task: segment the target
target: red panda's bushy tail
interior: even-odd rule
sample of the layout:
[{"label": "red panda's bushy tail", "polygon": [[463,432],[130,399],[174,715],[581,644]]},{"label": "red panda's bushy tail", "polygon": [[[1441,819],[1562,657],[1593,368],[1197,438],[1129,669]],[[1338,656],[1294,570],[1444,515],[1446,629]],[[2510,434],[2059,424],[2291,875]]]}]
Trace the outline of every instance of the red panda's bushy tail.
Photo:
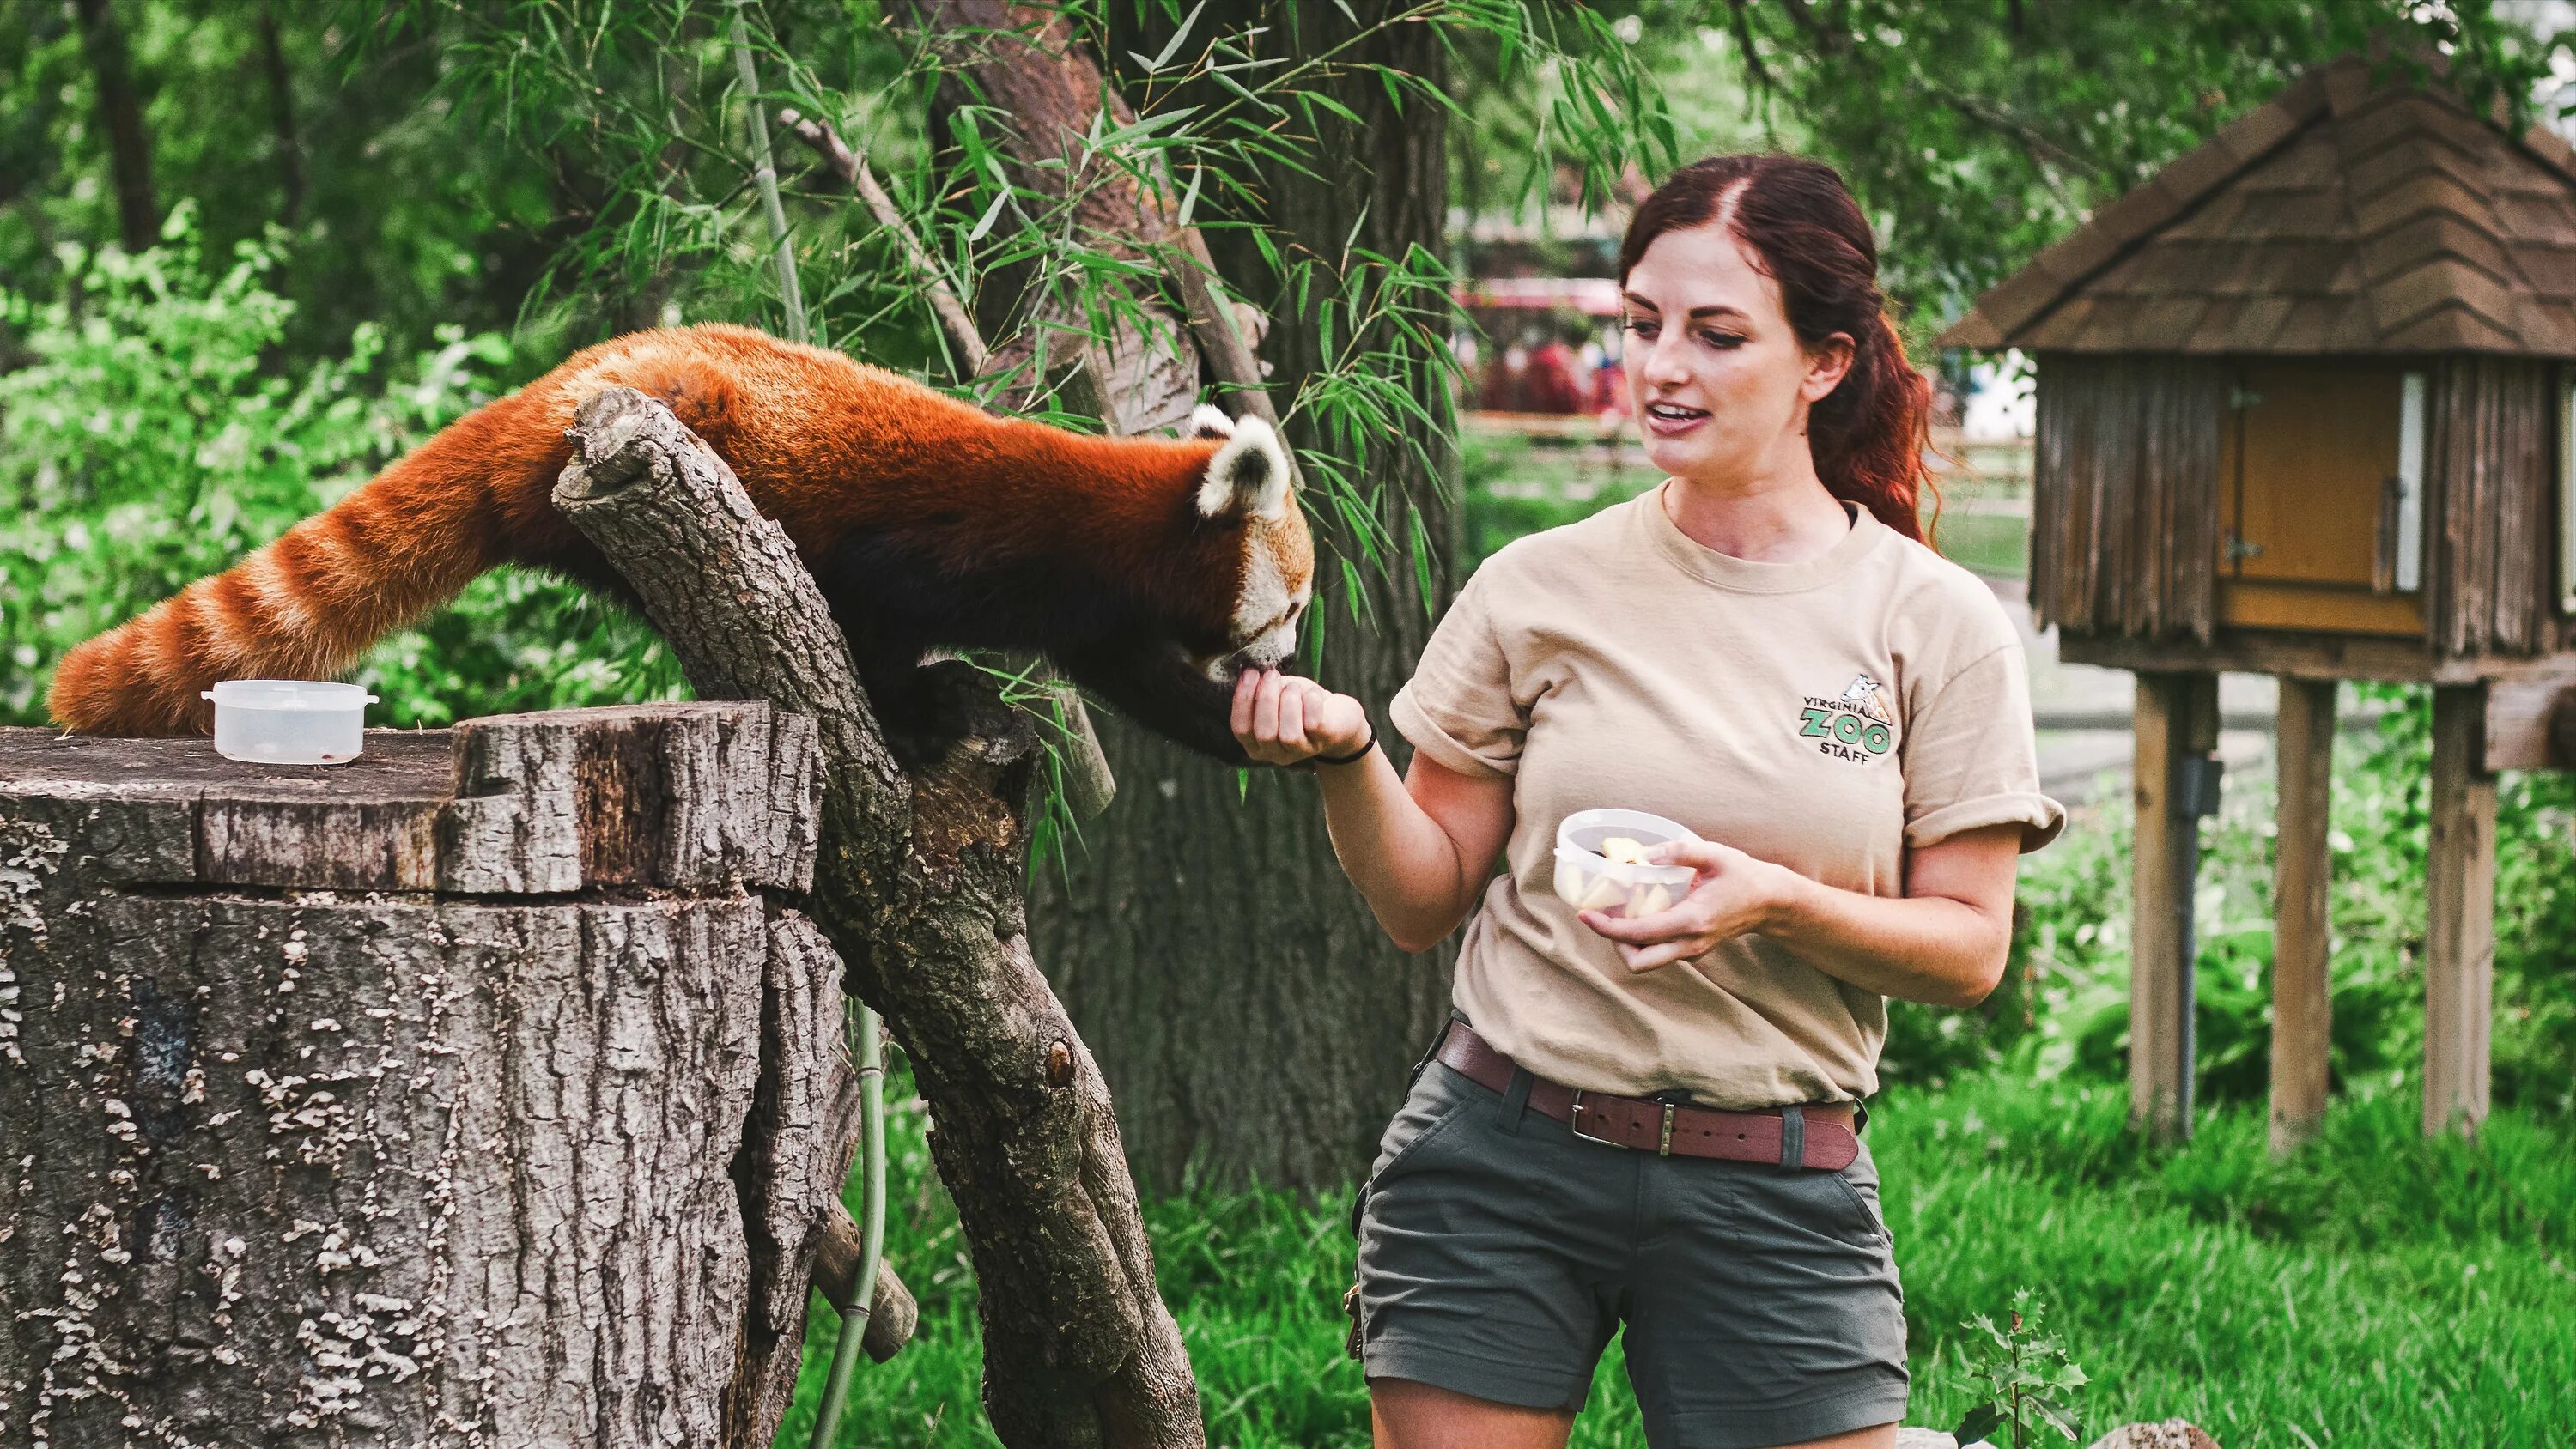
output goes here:
[{"label": "red panda's bushy tail", "polygon": [[330,678],[349,668],[374,641],[445,602],[499,559],[501,516],[495,504],[496,469],[508,469],[518,448],[496,447],[522,400],[508,397],[452,424],[328,510],[302,521],[222,574],[199,580],[143,614],[72,649],[58,665],[47,704],[56,721],[82,733],[123,736],[205,733],[211,727],[211,707],[199,693],[226,678]]}]

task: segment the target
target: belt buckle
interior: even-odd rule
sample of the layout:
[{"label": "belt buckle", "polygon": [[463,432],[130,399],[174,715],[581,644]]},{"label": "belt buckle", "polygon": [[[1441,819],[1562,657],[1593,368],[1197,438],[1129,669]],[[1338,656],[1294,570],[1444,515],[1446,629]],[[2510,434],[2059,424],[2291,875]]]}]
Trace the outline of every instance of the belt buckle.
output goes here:
[{"label": "belt buckle", "polygon": [[[1575,1137],[1629,1150],[1635,1150],[1627,1144],[1586,1132],[1582,1125],[1584,1115],[1583,1090],[1575,1089],[1569,1104],[1569,1127]],[[1676,1105],[1671,1103],[1659,1103],[1663,1111],[1657,1155],[1669,1158],[1676,1115]]]},{"label": "belt buckle", "polygon": [[1584,1118],[1583,1091],[1577,1088],[1573,1093],[1569,1107],[1569,1125],[1574,1136],[1580,1139],[1589,1140],[1616,1147],[1623,1147],[1627,1145],[1585,1131],[1582,1125]]}]

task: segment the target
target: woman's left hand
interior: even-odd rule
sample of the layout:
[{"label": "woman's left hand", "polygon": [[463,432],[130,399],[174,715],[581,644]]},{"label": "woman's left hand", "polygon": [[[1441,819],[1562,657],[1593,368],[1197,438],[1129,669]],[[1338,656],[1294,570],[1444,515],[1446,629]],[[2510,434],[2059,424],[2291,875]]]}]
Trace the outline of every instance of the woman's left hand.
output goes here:
[{"label": "woman's left hand", "polygon": [[1697,873],[1684,897],[1667,910],[1639,918],[1614,918],[1594,909],[1578,912],[1578,920],[1614,943],[1631,972],[1641,972],[1706,953],[1733,936],[1763,928],[1787,898],[1798,877],[1784,867],[1756,859],[1732,847],[1704,840],[1660,843],[1649,850],[1648,863],[1691,865]]}]

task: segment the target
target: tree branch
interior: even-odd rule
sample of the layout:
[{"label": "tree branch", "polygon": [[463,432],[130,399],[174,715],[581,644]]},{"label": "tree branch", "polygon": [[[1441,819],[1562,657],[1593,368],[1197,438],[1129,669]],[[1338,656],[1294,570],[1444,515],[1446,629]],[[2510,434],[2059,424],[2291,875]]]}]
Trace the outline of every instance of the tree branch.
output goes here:
[{"label": "tree branch", "polygon": [[1744,55],[1748,76],[1759,90],[1775,94],[1780,90],[1777,83],[1761,58],[1748,14],[1748,0],[1730,0],[1730,26]]},{"label": "tree branch", "polygon": [[1037,746],[1032,726],[967,665],[934,666],[973,729],[943,760],[910,778],[894,766],[823,599],[776,524],[758,514],[732,472],[661,404],[629,389],[609,389],[579,409],[573,460],[553,492],[556,505],[623,573],[703,697],[758,697],[815,718],[823,769],[823,808],[810,914],[841,955],[852,989],[878,1011],[909,1056],[933,1121],[930,1145],[973,1252],[987,1355],[986,1400],[996,1432],[1010,1445],[1121,1445],[1197,1449],[1204,1443],[1196,1391],[1178,1330],[1155,1290],[1151,1254],[1105,1083],[1032,958],[1025,933],[1026,872]]},{"label": "tree branch", "polygon": [[2032,124],[1982,100],[1936,86],[1931,93],[1952,110],[2026,148],[2038,166],[2041,178],[2070,216],[2083,216],[2083,210],[2059,176],[2060,169],[2070,169],[2091,178],[2101,175],[2098,164],[2064,147]]},{"label": "tree branch", "polygon": [[[904,8],[941,62],[941,92],[954,104],[979,103],[1010,119],[997,138],[1013,185],[1060,208],[1061,225],[1074,243],[1097,255],[1151,263],[1159,246],[1179,233],[1166,199],[1148,193],[1131,172],[1088,149],[1094,132],[1116,130],[1136,120],[1075,41],[1070,23],[1057,11],[1005,0],[910,0]],[[1200,359],[1184,318],[1175,317],[1156,294],[1127,298],[1143,323],[1124,322],[1100,338],[1080,301],[1047,286],[1021,333],[995,342],[995,353],[1006,360],[1057,350],[1060,335],[1080,338],[1075,370],[1091,397],[1081,400],[1113,435],[1133,435],[1182,424],[1198,398]],[[1051,366],[1043,356],[1026,368],[1023,389],[1005,407],[1033,398],[1049,385]]]},{"label": "tree branch", "polygon": [[945,269],[926,248],[871,171],[864,157],[857,154],[830,124],[790,109],[781,111],[780,122],[817,153],[825,165],[861,199],[879,225],[894,237],[925,289],[930,302],[958,356],[962,378],[969,380],[982,376],[990,366],[990,351],[948,278]]},{"label": "tree branch", "polygon": [[[861,1226],[837,1198],[831,1205],[822,1231],[813,1272],[814,1285],[847,1316],[848,1306],[856,1300],[863,1247]],[[910,1341],[918,1326],[919,1304],[888,1263],[880,1261],[864,1322],[863,1346],[873,1361],[886,1363]]]},{"label": "tree branch", "polygon": [[1850,32],[1833,28],[1817,15],[1808,0],[1781,0],[1782,7],[1793,23],[1808,39],[1818,55],[1840,55],[1851,47]]}]

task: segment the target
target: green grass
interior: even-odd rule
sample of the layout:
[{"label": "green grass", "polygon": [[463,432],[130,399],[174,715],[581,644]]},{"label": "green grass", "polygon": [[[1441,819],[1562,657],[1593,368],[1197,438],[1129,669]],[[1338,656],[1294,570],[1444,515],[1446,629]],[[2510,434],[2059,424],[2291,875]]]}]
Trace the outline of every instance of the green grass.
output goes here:
[{"label": "green grass", "polygon": [[[2284,1165],[2270,1161],[2259,1107],[2216,1109],[2184,1148],[2148,1149],[2127,1133],[2122,1089],[1980,1078],[1921,1096],[1895,1089],[1869,1129],[1907,1298],[1914,1394],[1908,1422],[1948,1426],[1965,1411],[1962,1323],[1977,1311],[1998,1315],[2017,1286],[2041,1290],[2055,1330],[2094,1381],[2077,1404],[2091,1437],[2125,1420],[2187,1416],[2227,1446],[2564,1444],[2576,1435],[2576,1160],[2566,1119],[2511,1113],[2492,1118],[2478,1143],[2421,1141],[2415,1097],[2403,1090],[2334,1105],[2322,1141]],[[1195,1365],[1213,1446],[1363,1445],[1368,1441],[1364,1383],[1341,1349],[1340,1295],[1351,1270],[1346,1195],[1194,1195],[1147,1206],[1161,1282]],[[857,1369],[842,1445],[994,1445],[980,1409],[972,1282],[952,1209],[930,1175],[918,1104],[894,1114],[889,1254],[924,1302],[920,1335],[894,1362]],[[1586,1449],[1644,1443],[1615,1343],[1574,1437]],[[833,1315],[819,1308],[797,1397],[777,1443],[804,1446],[831,1341]]]},{"label": "green grass", "polygon": [[2012,514],[1959,512],[1944,514],[1936,525],[1939,551],[1949,559],[1978,574],[1993,577],[2018,578],[2026,575],[2029,520]]}]

